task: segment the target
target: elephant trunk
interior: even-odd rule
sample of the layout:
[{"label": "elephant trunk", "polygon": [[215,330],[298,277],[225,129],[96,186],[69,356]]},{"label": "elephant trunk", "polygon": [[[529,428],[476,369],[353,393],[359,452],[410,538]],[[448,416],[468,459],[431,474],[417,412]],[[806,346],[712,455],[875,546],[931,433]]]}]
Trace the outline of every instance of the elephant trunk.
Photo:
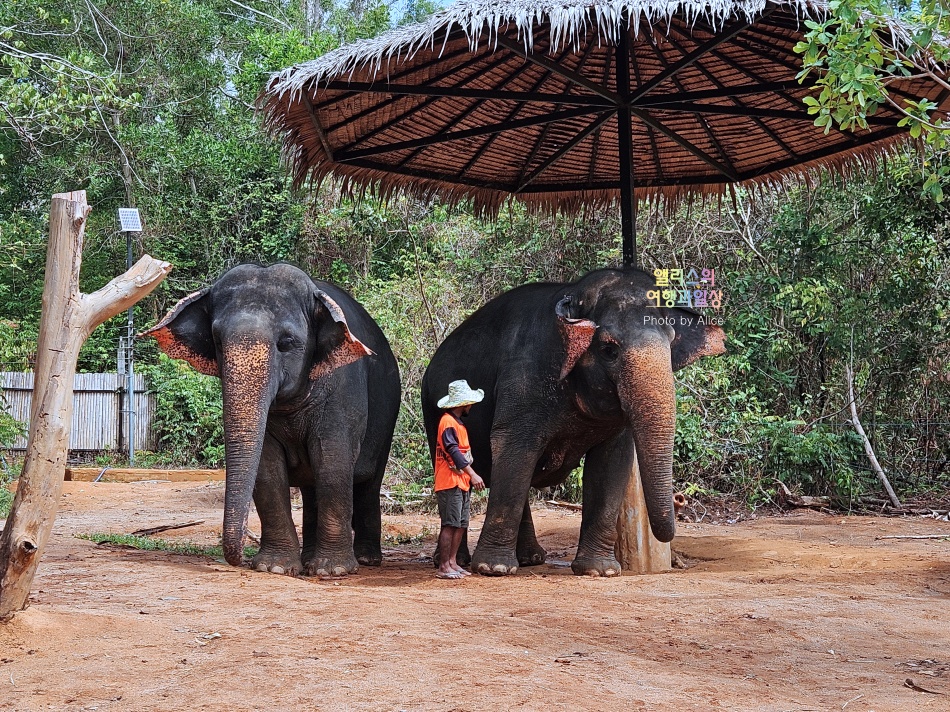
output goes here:
[{"label": "elephant trunk", "polygon": [[270,366],[272,347],[268,341],[252,339],[241,339],[223,346],[221,372],[223,395],[226,460],[226,487],[223,532],[223,548],[225,558],[230,565],[239,566],[243,559],[243,544],[249,509],[260,462],[269,407],[273,399]]},{"label": "elephant trunk", "polygon": [[626,353],[624,363],[625,376],[618,388],[619,396],[634,437],[645,501],[653,534],[661,542],[670,542],[675,535],[675,519],[672,484],[672,468],[676,413],[675,386],[673,378],[669,345],[665,340],[654,339]]}]

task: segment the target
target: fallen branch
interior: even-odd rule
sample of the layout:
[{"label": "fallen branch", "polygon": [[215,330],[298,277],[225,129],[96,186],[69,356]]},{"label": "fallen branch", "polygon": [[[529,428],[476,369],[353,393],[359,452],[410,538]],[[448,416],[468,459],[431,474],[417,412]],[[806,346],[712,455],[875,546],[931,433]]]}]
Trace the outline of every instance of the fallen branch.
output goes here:
[{"label": "fallen branch", "polygon": [[940,695],[944,694],[944,693],[931,690],[921,687],[914,682],[911,678],[906,678],[903,686],[918,692],[936,695]]},{"label": "fallen branch", "polygon": [[851,422],[863,443],[865,451],[872,467],[878,478],[882,483],[892,504],[899,508],[901,504],[888,479],[877,459],[870,442],[859,419],[854,395],[853,374],[850,364],[845,370],[848,393],[849,404],[851,415]]},{"label": "fallen branch", "polygon": [[950,539],[950,533],[946,533],[944,534],[920,535],[889,535],[874,537],[878,540],[889,539],[917,539],[921,540],[934,539]]},{"label": "fallen branch", "polygon": [[800,508],[823,509],[831,506],[832,502],[830,497],[800,496],[795,494],[781,481],[775,480],[778,490],[778,497],[781,504]]},{"label": "fallen branch", "polygon": [[566,502],[554,500],[547,500],[546,503],[553,506],[560,507],[576,511],[582,511],[583,505]]},{"label": "fallen branch", "polygon": [[205,520],[198,520],[179,524],[171,524],[137,530],[131,533],[131,536],[147,536],[161,532],[195,526],[204,523]]}]

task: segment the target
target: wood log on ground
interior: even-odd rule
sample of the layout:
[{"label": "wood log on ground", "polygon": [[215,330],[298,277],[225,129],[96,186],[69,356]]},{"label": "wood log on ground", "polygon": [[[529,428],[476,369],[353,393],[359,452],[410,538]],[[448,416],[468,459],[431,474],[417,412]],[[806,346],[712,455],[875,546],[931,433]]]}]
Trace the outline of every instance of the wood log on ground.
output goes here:
[{"label": "wood log on ground", "polygon": [[127,272],[91,294],[83,294],[78,288],[84,231],[89,208],[84,191],[53,195],[50,216],[50,231],[35,372],[35,384],[27,449],[13,504],[0,540],[0,621],[6,620],[27,606],[30,587],[56,516],[65,472],[73,404],[73,383],[79,349],[96,326],[133,305],[163,281],[172,266],[145,255]]},{"label": "wood log on ground", "polygon": [[556,500],[546,500],[546,504],[553,506],[572,510],[573,511],[582,511],[584,505]]},{"label": "wood log on ground", "polygon": [[225,469],[157,469],[137,468],[67,467],[65,477],[65,481],[83,481],[92,482],[98,479],[102,482],[119,482],[124,483],[154,480],[167,480],[173,482],[204,481],[223,481],[225,477]]},{"label": "wood log on ground", "polygon": [[775,479],[779,503],[784,506],[803,508],[822,509],[832,506],[832,502],[831,498],[826,496],[804,496],[795,494],[781,481]]}]

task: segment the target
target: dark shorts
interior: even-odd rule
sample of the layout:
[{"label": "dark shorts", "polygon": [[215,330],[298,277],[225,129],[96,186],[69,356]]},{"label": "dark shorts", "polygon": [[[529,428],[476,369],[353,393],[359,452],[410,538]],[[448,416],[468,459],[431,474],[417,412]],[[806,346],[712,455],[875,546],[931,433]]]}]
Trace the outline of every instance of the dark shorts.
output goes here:
[{"label": "dark shorts", "polygon": [[449,489],[437,491],[436,494],[442,525],[459,528],[465,528],[469,527],[470,509],[470,491],[464,491],[457,487]]}]

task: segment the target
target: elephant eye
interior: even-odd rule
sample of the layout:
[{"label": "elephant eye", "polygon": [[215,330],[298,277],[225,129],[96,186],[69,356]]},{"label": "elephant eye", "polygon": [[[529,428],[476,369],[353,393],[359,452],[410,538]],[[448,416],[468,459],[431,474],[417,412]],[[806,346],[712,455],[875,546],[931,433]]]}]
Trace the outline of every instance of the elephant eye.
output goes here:
[{"label": "elephant eye", "polygon": [[601,341],[600,349],[605,359],[612,361],[616,360],[620,354],[620,348],[618,344],[612,341]]},{"label": "elephant eye", "polygon": [[292,336],[282,336],[277,343],[277,349],[281,352],[286,352],[298,347],[298,340]]}]

